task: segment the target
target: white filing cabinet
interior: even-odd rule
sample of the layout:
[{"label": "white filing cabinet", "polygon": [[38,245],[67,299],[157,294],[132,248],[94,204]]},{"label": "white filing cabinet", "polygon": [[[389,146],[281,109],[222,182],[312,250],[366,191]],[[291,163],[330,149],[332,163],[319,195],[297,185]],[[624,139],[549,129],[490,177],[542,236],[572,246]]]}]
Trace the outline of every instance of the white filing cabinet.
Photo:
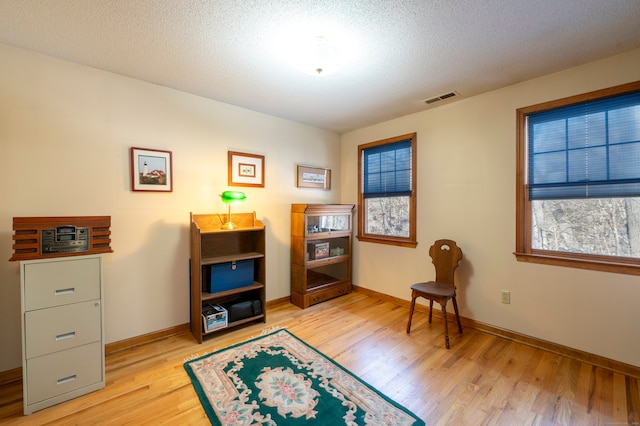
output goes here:
[{"label": "white filing cabinet", "polygon": [[22,320],[22,354],[24,414],[30,414],[36,411],[102,388],[105,384],[103,309],[102,254],[20,261]]}]

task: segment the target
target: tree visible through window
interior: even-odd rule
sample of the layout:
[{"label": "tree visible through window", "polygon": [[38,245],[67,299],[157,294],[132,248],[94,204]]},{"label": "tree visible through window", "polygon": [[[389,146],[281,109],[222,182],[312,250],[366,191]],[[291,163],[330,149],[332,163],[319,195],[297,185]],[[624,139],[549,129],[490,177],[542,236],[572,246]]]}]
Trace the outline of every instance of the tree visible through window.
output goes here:
[{"label": "tree visible through window", "polygon": [[640,165],[640,81],[621,86],[518,110],[518,188],[516,257],[520,260],[636,274],[640,274]]},{"label": "tree visible through window", "polygon": [[609,198],[574,200],[536,200],[532,202],[532,249],[620,257],[640,258],[640,197],[632,198]]},{"label": "tree visible through window", "polygon": [[416,134],[412,133],[359,146],[359,181],[358,240],[412,247],[416,247],[416,227],[415,223],[416,211]]}]

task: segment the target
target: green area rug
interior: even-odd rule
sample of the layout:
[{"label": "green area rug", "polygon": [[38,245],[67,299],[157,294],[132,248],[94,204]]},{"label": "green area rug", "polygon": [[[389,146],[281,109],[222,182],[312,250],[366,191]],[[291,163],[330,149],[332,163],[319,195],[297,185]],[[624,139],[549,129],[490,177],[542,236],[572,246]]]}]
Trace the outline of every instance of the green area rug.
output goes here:
[{"label": "green area rug", "polygon": [[286,330],[281,329],[234,345],[186,362],[184,367],[209,418],[213,425],[386,425],[425,425],[414,414],[388,398]]}]

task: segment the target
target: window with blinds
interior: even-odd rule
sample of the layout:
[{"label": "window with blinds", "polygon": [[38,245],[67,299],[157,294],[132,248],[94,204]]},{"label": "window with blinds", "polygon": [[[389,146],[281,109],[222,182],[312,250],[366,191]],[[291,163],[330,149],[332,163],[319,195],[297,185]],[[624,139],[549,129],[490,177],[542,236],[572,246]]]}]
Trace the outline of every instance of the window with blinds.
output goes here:
[{"label": "window with blinds", "polygon": [[415,185],[416,167],[415,155],[416,147],[416,134],[414,133],[359,146],[359,219],[358,240],[416,247],[415,225],[416,197]]},{"label": "window with blinds", "polygon": [[640,91],[586,102],[531,114],[527,118],[529,165],[528,164],[530,199],[584,198],[640,196]]},{"label": "window with blinds", "polygon": [[516,213],[516,258],[523,261],[634,274],[640,274],[640,157],[640,81],[524,108],[517,110],[518,128],[517,198]]}]

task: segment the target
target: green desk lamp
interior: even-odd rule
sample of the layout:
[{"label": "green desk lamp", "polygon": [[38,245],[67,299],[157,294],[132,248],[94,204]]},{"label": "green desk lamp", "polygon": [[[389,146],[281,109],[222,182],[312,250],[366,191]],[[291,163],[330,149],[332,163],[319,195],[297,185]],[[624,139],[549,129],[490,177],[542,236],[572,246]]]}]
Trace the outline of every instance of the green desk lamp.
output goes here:
[{"label": "green desk lamp", "polygon": [[242,192],[238,191],[225,191],[220,195],[223,203],[228,204],[228,220],[224,225],[223,223],[222,229],[233,230],[239,227],[231,221],[231,204],[238,204],[244,202],[247,196]]}]

